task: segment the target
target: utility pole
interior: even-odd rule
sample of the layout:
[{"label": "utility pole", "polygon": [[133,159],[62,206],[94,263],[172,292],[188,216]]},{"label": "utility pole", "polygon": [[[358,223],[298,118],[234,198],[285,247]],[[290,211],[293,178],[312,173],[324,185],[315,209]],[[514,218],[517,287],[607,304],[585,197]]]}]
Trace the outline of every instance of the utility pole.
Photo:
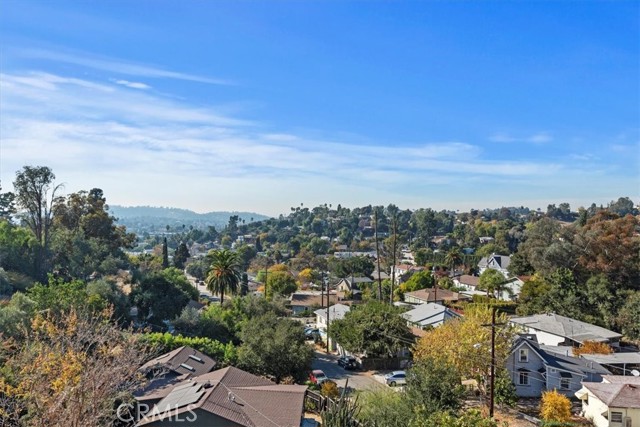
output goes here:
[{"label": "utility pole", "polygon": [[330,313],[330,302],[329,283],[328,278],[325,278],[324,273],[323,271],[323,282],[325,282],[327,290],[327,328],[326,332],[327,336],[327,354],[331,353],[330,352],[329,326],[330,318],[329,319]]},{"label": "utility pole", "polygon": [[378,300],[382,302],[382,283],[380,273],[380,260],[379,251],[378,230],[377,226],[378,224],[377,211],[374,206],[374,233],[376,244],[376,256],[377,260],[378,278]]},{"label": "utility pole", "polygon": [[494,415],[494,394],[495,372],[495,366],[496,362],[495,357],[495,331],[496,321],[495,317],[496,313],[495,306],[492,306],[492,312],[491,335],[491,366],[490,389],[490,406],[489,415],[492,419]]}]

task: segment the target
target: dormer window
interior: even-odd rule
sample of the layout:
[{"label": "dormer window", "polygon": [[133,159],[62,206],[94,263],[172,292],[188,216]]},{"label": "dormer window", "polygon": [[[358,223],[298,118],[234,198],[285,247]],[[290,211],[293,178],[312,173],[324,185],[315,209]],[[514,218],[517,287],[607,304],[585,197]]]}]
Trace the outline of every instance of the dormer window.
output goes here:
[{"label": "dormer window", "polygon": [[518,357],[518,361],[521,362],[528,362],[528,349],[520,348],[522,349],[519,349]]}]

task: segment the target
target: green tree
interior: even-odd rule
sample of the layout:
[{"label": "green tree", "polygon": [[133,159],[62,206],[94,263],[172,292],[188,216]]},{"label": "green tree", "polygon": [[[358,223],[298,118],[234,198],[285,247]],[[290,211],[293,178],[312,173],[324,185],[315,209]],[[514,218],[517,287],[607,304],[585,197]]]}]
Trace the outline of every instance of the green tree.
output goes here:
[{"label": "green tree", "polygon": [[226,249],[212,251],[208,256],[211,261],[211,265],[205,282],[208,288],[212,293],[220,295],[221,300],[221,304],[224,303],[224,295],[225,291],[235,295],[238,291],[238,285],[240,281],[240,261],[236,253]]},{"label": "green tree", "polygon": [[178,246],[174,253],[173,260],[175,267],[181,270],[185,268],[185,264],[187,260],[190,256],[186,243],[181,242]]},{"label": "green tree", "polygon": [[358,418],[362,425],[374,427],[401,426],[408,426],[414,417],[413,410],[411,403],[406,397],[404,393],[385,388],[373,391],[366,391],[359,395],[359,403],[360,409]]},{"label": "green tree", "polygon": [[15,196],[13,193],[9,192],[2,193],[1,190],[2,188],[0,184],[0,220],[5,219],[9,219],[12,215],[16,213],[15,202]]},{"label": "green tree", "polygon": [[457,265],[461,264],[463,259],[463,255],[459,248],[452,248],[446,253],[445,258],[445,264],[449,267],[452,272]]},{"label": "green tree", "polygon": [[442,411],[456,411],[461,408],[465,391],[461,383],[461,377],[455,366],[451,365],[446,362],[427,357],[420,360],[407,372],[407,384],[405,388],[406,395],[413,407],[418,407],[426,413],[430,413]]},{"label": "green tree", "polygon": [[55,175],[49,167],[41,166],[36,167],[24,166],[22,170],[16,173],[16,178],[13,184],[15,191],[15,201],[22,210],[23,214],[21,216],[24,222],[34,234],[39,245],[36,254],[35,276],[41,279],[44,278],[47,267],[50,233],[53,222],[53,206],[57,196],[57,192],[61,189],[61,185],[54,185]]},{"label": "green tree", "polygon": [[269,272],[267,279],[267,288],[269,291],[269,296],[272,297],[275,295],[289,296],[298,289],[294,277],[287,271],[275,271],[273,272]]},{"label": "green tree", "polygon": [[620,310],[617,317],[616,321],[624,335],[630,339],[640,342],[640,291],[631,291],[626,301]]},{"label": "green tree", "polygon": [[330,325],[329,333],[331,337],[341,344],[345,350],[354,353],[365,353],[370,357],[393,357],[403,348],[411,345],[413,337],[404,319],[400,316],[401,310],[391,305],[376,301],[370,301],[365,304],[355,307],[342,319],[333,321]]},{"label": "green tree", "polygon": [[165,269],[169,267],[168,249],[167,238],[165,237],[163,238],[162,249],[162,268]]},{"label": "green tree", "polygon": [[435,283],[434,277],[429,270],[425,270],[414,273],[405,283],[401,285],[402,292],[411,292],[417,290],[433,287]]},{"label": "green tree", "polygon": [[153,272],[142,279],[139,284],[134,286],[130,297],[133,304],[137,305],[138,311],[138,318],[143,320],[150,319],[153,324],[157,326],[161,326],[162,321],[172,319],[179,315],[190,299],[189,295],[159,272]]},{"label": "green tree", "polygon": [[478,288],[481,290],[485,290],[488,296],[495,297],[496,295],[500,295],[505,288],[505,284],[506,280],[503,274],[497,270],[488,268],[479,276]]},{"label": "green tree", "polygon": [[4,338],[23,338],[29,329],[32,317],[35,312],[35,303],[24,294],[20,292],[16,292],[12,297],[8,304],[0,308],[0,334]]},{"label": "green tree", "polygon": [[180,289],[183,292],[191,299],[197,301],[199,297],[199,294],[197,290],[189,281],[182,270],[174,267],[170,267],[165,269],[157,273],[163,277],[173,285]]},{"label": "green tree", "polygon": [[270,377],[277,383],[289,377],[298,382],[302,382],[306,380],[311,369],[311,362],[313,358],[313,350],[306,344],[302,326],[299,322],[289,319],[279,319],[272,313],[268,313],[245,324],[241,334],[243,344],[238,349],[238,361],[239,367],[255,374]]}]

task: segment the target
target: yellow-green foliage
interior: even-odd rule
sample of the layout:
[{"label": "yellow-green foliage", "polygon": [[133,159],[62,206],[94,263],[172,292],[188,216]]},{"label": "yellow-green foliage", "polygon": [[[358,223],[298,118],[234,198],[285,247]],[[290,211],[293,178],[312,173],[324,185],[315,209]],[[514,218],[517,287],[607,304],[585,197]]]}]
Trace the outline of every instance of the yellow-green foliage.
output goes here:
[{"label": "yellow-green foliage", "polygon": [[544,421],[563,422],[568,422],[571,418],[571,404],[568,398],[555,390],[551,391],[543,392],[540,410],[540,416]]},{"label": "yellow-green foliage", "polygon": [[339,390],[335,382],[331,381],[326,381],[322,383],[321,388],[321,394],[326,397],[328,397],[334,399],[338,398],[340,394]]}]

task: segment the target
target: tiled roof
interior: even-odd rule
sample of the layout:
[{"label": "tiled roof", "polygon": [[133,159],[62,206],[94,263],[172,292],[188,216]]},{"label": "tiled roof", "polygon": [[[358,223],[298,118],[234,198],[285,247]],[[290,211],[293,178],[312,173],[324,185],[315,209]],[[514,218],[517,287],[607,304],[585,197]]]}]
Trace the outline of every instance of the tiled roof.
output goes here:
[{"label": "tiled roof", "polygon": [[[194,390],[193,397],[197,398],[193,405],[171,409],[171,413],[175,415],[189,411],[201,410],[209,412],[242,426],[251,427],[299,427],[303,410],[306,386],[294,385],[278,385],[267,379],[253,375],[234,367],[227,367],[189,380],[177,387],[193,384]],[[143,418],[136,426],[143,426],[158,421],[163,414],[163,404],[165,400],[173,402],[170,395],[155,406],[160,409],[158,415]]]}]

